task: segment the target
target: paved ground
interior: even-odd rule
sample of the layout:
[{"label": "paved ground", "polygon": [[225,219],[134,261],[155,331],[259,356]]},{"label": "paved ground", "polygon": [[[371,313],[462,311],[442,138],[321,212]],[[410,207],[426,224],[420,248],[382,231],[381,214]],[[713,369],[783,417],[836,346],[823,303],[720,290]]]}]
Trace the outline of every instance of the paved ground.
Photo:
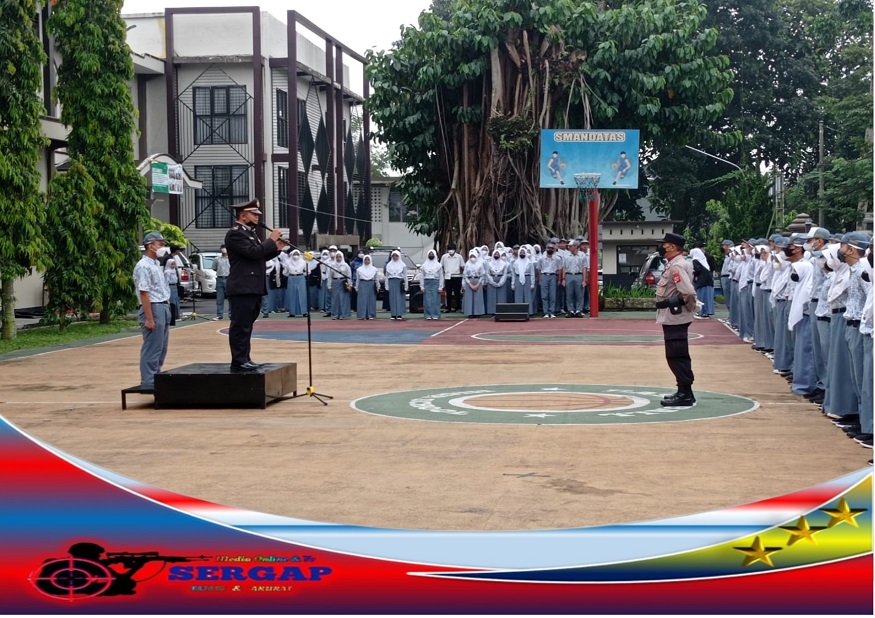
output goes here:
[{"label": "paved ground", "polygon": [[[129,477],[176,492],[232,506],[307,519],[384,527],[477,530],[561,528],[653,519],[728,507],[795,491],[867,466],[871,453],[849,440],[805,400],[790,394],[785,380],[771,373],[770,363],[716,321],[695,321],[692,350],[697,389],[752,398],[760,407],[736,416],[670,423],[578,425],[509,425],[426,422],[366,414],[349,407],[358,398],[388,392],[498,384],[581,384],[673,387],[655,325],[646,313],[585,320],[561,319],[498,324],[490,320],[337,321],[313,319],[314,387],[334,397],[326,407],[311,397],[281,402],[262,410],[153,410],[150,397],[130,396],[128,412],[121,412],[119,389],[138,383],[139,336],[0,362],[0,414],[28,432],[72,454]],[[252,357],[258,361],[298,362],[300,391],[308,385],[305,320],[273,317],[258,322]],[[185,322],[173,329],[166,369],[194,362],[226,362],[229,356],[224,322]],[[598,340],[607,335],[641,337],[640,342]],[[530,396],[524,405],[538,411]]]}]

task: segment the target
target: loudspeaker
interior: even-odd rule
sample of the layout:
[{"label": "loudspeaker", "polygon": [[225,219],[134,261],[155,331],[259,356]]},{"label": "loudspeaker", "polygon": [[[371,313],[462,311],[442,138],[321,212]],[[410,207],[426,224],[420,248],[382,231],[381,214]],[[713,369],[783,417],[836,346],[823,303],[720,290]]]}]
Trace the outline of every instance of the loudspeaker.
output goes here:
[{"label": "loudspeaker", "polygon": [[494,316],[494,321],[529,321],[529,303],[496,303],[496,312]]}]

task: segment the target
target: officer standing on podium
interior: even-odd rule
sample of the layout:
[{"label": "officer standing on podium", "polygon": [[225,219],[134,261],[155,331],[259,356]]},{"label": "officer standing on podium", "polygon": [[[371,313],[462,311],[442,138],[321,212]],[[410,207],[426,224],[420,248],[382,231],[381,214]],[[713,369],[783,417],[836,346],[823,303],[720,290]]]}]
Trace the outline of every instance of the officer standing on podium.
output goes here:
[{"label": "officer standing on podium", "polygon": [[282,234],[280,230],[272,230],[268,238],[261,242],[255,231],[261,216],[258,199],[246,203],[234,205],[236,220],[226,234],[225,243],[230,263],[230,273],[225,287],[229,302],[230,316],[229,342],[232,356],[231,372],[246,372],[257,371],[262,365],[251,361],[250,348],[253,325],[260,311],[262,298],[266,293],[265,276],[265,262],[277,256],[280,252],[276,243]]},{"label": "officer standing on podium", "polygon": [[668,262],[658,283],[656,293],[657,322],[663,325],[666,358],[670,369],[676,378],[677,392],[662,398],[661,406],[692,406],[696,402],[692,389],[694,378],[688,342],[688,330],[696,308],[696,295],[692,280],[693,276],[691,264],[685,260],[682,252],[686,238],[673,233],[667,233],[661,242],[660,248]]}]

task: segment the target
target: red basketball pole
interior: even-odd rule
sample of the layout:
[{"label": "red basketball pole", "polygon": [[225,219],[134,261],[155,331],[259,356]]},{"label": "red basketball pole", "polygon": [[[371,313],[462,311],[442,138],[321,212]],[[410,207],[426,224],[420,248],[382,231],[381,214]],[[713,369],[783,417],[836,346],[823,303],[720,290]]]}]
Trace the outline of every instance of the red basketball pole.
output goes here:
[{"label": "red basketball pole", "polygon": [[588,208],[589,206],[589,223],[590,259],[589,281],[590,303],[590,317],[598,317],[599,313],[598,261],[598,249],[599,245],[598,232],[598,219],[600,198],[598,190],[594,189],[589,195]]}]

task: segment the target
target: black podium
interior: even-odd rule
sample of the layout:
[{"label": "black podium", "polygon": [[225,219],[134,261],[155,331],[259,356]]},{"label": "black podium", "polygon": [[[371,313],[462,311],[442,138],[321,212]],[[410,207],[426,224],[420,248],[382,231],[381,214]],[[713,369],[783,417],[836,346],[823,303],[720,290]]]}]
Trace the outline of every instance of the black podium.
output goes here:
[{"label": "black podium", "polygon": [[529,307],[528,303],[496,303],[496,311],[494,315],[494,321],[498,322],[505,321],[529,321]]},{"label": "black podium", "polygon": [[255,371],[243,373],[231,372],[229,363],[196,363],[161,372],[155,375],[155,409],[184,408],[254,408],[265,409],[269,403],[290,398],[287,394],[297,395],[296,363],[269,363]]}]

